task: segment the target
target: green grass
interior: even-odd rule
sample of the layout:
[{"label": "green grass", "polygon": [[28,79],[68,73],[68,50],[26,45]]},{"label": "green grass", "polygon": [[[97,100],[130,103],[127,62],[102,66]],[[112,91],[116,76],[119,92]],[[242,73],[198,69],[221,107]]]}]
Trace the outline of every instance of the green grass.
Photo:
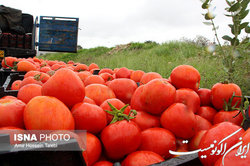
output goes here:
[{"label": "green grass", "polygon": [[[205,51],[205,48],[198,46],[193,43],[187,42],[173,41],[168,43],[158,44],[154,42],[138,43],[132,43],[128,46],[120,49],[101,47],[79,50],[77,54],[67,53],[62,53],[46,54],[40,58],[51,60],[58,60],[66,62],[70,60],[77,62],[83,63],[88,65],[93,62],[99,65],[100,68],[108,67],[113,69],[117,67],[126,67],[135,70],[142,70],[146,72],[150,72],[152,71],[160,73],[163,77],[168,78],[172,70],[179,65],[185,64],[194,66],[201,74],[201,82],[200,87],[211,88],[215,83],[224,81],[227,75],[223,68],[222,59],[217,55],[212,55]],[[233,77],[234,82],[240,86],[244,95],[250,95],[250,88],[249,84],[250,80],[250,64],[249,55],[242,55],[235,63],[235,71]]]}]

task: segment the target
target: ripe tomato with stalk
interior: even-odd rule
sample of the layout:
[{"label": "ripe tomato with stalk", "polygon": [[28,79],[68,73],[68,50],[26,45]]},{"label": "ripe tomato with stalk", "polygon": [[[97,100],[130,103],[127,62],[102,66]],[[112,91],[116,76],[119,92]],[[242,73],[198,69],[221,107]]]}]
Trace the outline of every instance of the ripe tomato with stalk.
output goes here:
[{"label": "ripe tomato with stalk", "polygon": [[104,146],[104,148],[108,157],[113,160],[118,160],[123,158],[124,156],[137,150],[141,143],[141,131],[140,129],[135,122],[134,122],[130,120],[136,117],[130,115],[132,114],[136,115],[136,111],[131,109],[129,115],[124,114],[124,110],[126,109],[128,105],[126,105],[122,108],[119,110],[109,103],[110,107],[111,107],[112,111],[105,111],[110,114],[114,116],[114,117],[109,125],[102,130],[101,136],[101,140]]},{"label": "ripe tomato with stalk", "polygon": [[[216,124],[227,121],[231,122],[239,126],[242,126],[245,121],[247,120],[245,111],[248,107],[249,104],[248,99],[247,99],[245,103],[243,103],[244,99],[242,96],[236,96],[235,93],[234,92],[232,96],[228,101],[227,103],[224,99],[224,101],[223,110],[221,110],[215,114],[214,118],[213,119],[213,124]],[[241,101],[238,105],[238,102],[234,103],[234,106],[233,103],[235,96],[237,99],[237,100]],[[240,105],[239,106],[239,107],[236,106]]]},{"label": "ripe tomato with stalk", "polygon": [[[213,105],[217,110],[221,110],[225,104],[225,103],[229,103],[230,105],[228,106],[239,106],[240,102],[241,102],[241,98],[242,94],[241,90],[239,86],[233,83],[229,83],[228,81],[224,81],[223,83],[217,83],[214,85],[213,86],[211,90],[211,100]],[[236,96],[231,100],[229,100],[233,97],[231,96]]]}]

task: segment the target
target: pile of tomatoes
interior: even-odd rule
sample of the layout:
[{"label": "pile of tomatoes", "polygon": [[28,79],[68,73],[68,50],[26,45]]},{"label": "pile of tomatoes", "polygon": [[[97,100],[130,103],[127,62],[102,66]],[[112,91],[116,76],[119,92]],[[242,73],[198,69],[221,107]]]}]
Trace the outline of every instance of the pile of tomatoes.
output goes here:
[{"label": "pile of tomatoes", "polygon": [[[200,72],[190,65],[180,65],[172,70],[169,78],[163,78],[159,73],[153,72],[146,73],[140,70],[131,70],[125,67],[112,69],[108,68],[99,69],[98,65],[94,63],[89,65],[72,62],[52,61],[35,58],[20,59],[12,57],[7,57],[1,62],[4,68],[14,68],[18,71],[27,71],[23,80],[17,80],[11,85],[11,90],[18,90],[18,97],[6,96],[0,99],[0,126],[2,130],[14,129],[23,130],[86,130],[86,150],[82,153],[89,166],[108,166],[118,161],[124,166],[130,166],[149,165],[177,157],[168,151],[185,152],[202,149],[199,153],[199,158],[203,165],[225,165],[247,165],[250,161],[250,153],[245,153],[246,157],[236,156],[238,148],[228,149],[241,141],[243,147],[250,147],[250,130],[244,131],[241,127],[243,116],[238,110],[232,109],[240,106],[242,93],[240,87],[233,83],[217,83],[210,89],[200,88]],[[224,141],[228,153],[223,158],[222,154],[211,154],[221,148],[219,142],[234,132],[232,136]],[[98,75],[93,75],[94,70],[100,70]],[[237,96],[232,99],[233,95]]]}]

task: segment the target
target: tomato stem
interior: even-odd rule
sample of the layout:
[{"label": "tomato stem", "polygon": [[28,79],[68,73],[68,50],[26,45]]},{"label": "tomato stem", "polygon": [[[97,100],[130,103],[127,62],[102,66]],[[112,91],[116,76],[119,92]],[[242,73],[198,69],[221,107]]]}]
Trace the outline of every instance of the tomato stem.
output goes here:
[{"label": "tomato stem", "polygon": [[6,61],[5,56],[4,57],[4,64],[11,69],[12,69],[12,67],[8,65]]},{"label": "tomato stem", "polygon": [[237,116],[241,113],[243,117],[243,119],[241,125],[242,127],[244,123],[247,119],[245,114],[244,111],[245,110],[249,107],[249,102],[247,97],[245,103],[244,101],[244,97],[242,96],[235,96],[233,93],[232,99],[235,97],[240,97],[241,99],[241,103],[239,108],[236,108],[237,102],[233,107],[233,108],[239,110],[239,113],[232,118],[238,117]]},{"label": "tomato stem", "polygon": [[9,66],[6,61],[5,56],[4,57],[4,64],[11,69],[16,70],[17,70],[17,63],[19,62],[15,61],[13,63],[13,67]]},{"label": "tomato stem", "polygon": [[225,79],[222,83],[223,84],[229,84],[229,80]]},{"label": "tomato stem", "polygon": [[40,74],[36,74],[34,77],[34,79],[38,81],[42,81],[45,77],[45,76],[41,78],[41,72]]},{"label": "tomato stem", "polygon": [[[125,109],[130,105],[128,104],[126,105],[119,110],[111,104],[112,103],[107,102],[110,107],[112,111],[104,110],[105,111],[110,114],[113,115],[113,118],[111,122],[109,123],[111,124],[116,122],[119,121],[126,119],[128,121],[134,118],[135,118],[135,117],[137,114],[136,110],[130,110],[129,114],[128,115],[124,114]],[[131,116],[132,112],[134,116]]]}]

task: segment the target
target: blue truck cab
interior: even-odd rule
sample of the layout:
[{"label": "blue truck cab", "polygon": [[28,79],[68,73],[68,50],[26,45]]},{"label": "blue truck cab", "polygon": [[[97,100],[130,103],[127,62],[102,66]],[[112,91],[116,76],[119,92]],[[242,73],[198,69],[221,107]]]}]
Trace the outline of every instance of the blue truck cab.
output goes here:
[{"label": "blue truck cab", "polygon": [[79,18],[69,17],[45,16],[36,17],[34,20],[32,15],[22,13],[21,10],[15,9],[1,5],[0,6],[0,59],[4,57],[11,56],[21,58],[25,58],[32,57],[36,56],[38,51],[59,52],[77,52],[77,46],[78,30]]}]

